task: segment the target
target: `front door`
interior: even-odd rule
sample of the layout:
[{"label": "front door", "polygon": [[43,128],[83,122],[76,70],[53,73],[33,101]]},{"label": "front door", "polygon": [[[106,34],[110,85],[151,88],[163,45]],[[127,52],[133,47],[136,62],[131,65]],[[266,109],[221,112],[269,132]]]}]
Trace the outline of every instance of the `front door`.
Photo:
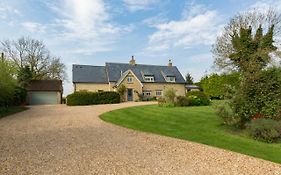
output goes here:
[{"label": "front door", "polygon": [[127,89],[127,101],[133,101],[133,89]]}]

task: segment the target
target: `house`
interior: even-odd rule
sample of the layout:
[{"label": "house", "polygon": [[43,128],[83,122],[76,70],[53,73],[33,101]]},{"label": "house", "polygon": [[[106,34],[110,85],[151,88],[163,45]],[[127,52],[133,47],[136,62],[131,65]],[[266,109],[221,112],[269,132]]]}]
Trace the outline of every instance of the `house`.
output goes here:
[{"label": "house", "polygon": [[163,96],[163,91],[166,89],[171,88],[175,89],[177,95],[185,95],[185,81],[183,77],[179,71],[176,66],[173,66],[171,60],[167,66],[137,64],[133,55],[129,63],[105,63],[105,66],[77,65],[78,64],[73,65],[73,77],[74,91],[79,91],[83,90],[99,92],[97,91],[116,91],[121,85],[125,85],[126,89],[126,101],[136,101],[141,99],[139,98],[147,98],[158,97]]},{"label": "house", "polygon": [[27,103],[30,105],[49,104],[61,104],[62,94],[63,93],[62,82],[61,80],[32,80],[27,88]]}]

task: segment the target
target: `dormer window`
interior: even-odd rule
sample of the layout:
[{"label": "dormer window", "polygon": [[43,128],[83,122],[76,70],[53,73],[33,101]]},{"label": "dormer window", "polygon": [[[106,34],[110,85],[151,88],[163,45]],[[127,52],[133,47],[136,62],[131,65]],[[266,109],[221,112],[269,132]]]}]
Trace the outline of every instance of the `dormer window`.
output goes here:
[{"label": "dormer window", "polygon": [[170,76],[166,78],[167,82],[175,82],[175,77],[174,76]]},{"label": "dormer window", "polygon": [[147,82],[154,82],[154,76],[144,76],[144,80]]}]

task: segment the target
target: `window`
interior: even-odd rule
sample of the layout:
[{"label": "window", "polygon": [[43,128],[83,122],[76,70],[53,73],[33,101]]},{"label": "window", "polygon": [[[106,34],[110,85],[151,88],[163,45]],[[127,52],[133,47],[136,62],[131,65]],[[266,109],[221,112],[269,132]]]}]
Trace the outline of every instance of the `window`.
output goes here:
[{"label": "window", "polygon": [[143,96],[151,96],[151,91],[144,91],[143,94]]},{"label": "window", "polygon": [[170,82],[175,82],[175,77],[167,77],[167,81]]},{"label": "window", "polygon": [[127,81],[128,83],[132,83],[133,81],[133,77],[127,77]]},{"label": "window", "polygon": [[145,76],[144,79],[146,82],[154,82],[154,76]]},{"label": "window", "polygon": [[156,96],[162,96],[162,90],[156,90]]}]

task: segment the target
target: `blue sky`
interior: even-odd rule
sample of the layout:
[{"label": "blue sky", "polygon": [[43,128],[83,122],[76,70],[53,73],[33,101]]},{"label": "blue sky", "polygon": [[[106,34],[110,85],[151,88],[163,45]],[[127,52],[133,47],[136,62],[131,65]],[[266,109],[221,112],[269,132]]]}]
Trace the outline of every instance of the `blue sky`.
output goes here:
[{"label": "blue sky", "polygon": [[281,0],[262,0],[258,1],[252,0],[0,0],[0,40],[16,39],[22,36],[29,36],[36,39],[43,40],[53,55],[61,57],[62,61],[67,66],[68,82],[64,82],[64,87],[65,95],[73,91],[72,82],[72,75],[71,64],[81,64],[104,65],[105,62],[128,62],[133,54],[136,58],[137,63],[166,65],[169,59],[172,59],[173,64],[177,66],[184,76],[189,71],[197,82],[204,74],[212,72],[213,57],[210,51],[212,45],[224,26],[229,20],[233,16],[239,12],[254,8],[262,9],[271,5],[281,10]]}]

